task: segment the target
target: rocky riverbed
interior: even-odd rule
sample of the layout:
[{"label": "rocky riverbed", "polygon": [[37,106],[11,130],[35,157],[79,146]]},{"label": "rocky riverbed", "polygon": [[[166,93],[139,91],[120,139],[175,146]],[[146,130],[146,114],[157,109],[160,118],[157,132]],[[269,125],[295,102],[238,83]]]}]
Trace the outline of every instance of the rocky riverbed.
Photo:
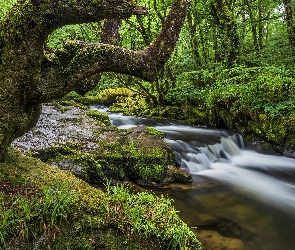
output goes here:
[{"label": "rocky riverbed", "polygon": [[73,172],[76,175],[84,180],[93,184],[101,184],[108,180],[124,181],[125,180],[132,181],[138,184],[158,186],[170,181],[191,181],[191,176],[175,167],[176,164],[172,150],[163,140],[163,135],[159,132],[152,128],[141,126],[125,130],[120,130],[110,125],[107,115],[96,111],[95,112],[71,106],[61,110],[55,106],[45,105],[44,104],[40,118],[36,126],[30,131],[14,141],[13,146],[23,152],[38,158],[56,167]]}]

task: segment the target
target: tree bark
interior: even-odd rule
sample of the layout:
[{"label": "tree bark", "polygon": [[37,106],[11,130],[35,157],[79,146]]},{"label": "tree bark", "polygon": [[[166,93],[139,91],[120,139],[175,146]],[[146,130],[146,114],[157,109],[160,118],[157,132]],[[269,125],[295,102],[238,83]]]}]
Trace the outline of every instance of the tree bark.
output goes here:
[{"label": "tree bark", "polygon": [[[285,16],[287,28],[289,39],[289,43],[292,48],[294,48],[295,46],[295,30],[294,15],[295,17],[294,5],[292,1],[293,0],[283,0],[283,2],[285,10]],[[294,55],[294,52],[293,53]]]},{"label": "tree bark", "polygon": [[55,51],[45,51],[45,43],[48,36],[56,29],[65,25],[99,21],[105,19],[124,19],[132,15],[147,14],[147,9],[136,5],[134,0],[19,0],[0,22],[0,151],[4,152],[13,140],[26,132],[36,124],[41,112],[41,104],[61,97],[73,90],[83,94],[95,87],[103,72],[110,71],[128,74],[148,80],[156,80],[156,72],[160,70],[168,59],[174,48],[191,0],[175,0],[166,19],[161,32],[153,43],[144,50],[138,51],[129,50],[110,44],[97,43],[97,44],[75,41],[65,43],[63,48]]},{"label": "tree bark", "polygon": [[253,14],[252,7],[249,2],[249,0],[246,0],[244,1],[246,6],[247,6],[250,19],[252,32],[253,42],[254,47],[256,52],[260,52],[258,51],[260,50],[257,36],[257,26],[255,18]]},{"label": "tree bark", "polygon": [[235,64],[239,54],[240,43],[238,34],[236,21],[230,7],[231,2],[227,0],[216,0],[216,7],[213,2],[211,5],[211,13],[212,13],[219,30],[221,37],[221,49],[220,53],[223,60],[226,66],[230,67]]}]

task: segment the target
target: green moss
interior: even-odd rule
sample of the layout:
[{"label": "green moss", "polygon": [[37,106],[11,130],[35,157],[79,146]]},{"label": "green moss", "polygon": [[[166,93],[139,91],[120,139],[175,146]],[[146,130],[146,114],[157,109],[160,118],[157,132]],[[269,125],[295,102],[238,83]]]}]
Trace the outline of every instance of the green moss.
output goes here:
[{"label": "green moss", "polygon": [[65,112],[67,110],[71,109],[72,107],[76,107],[80,109],[85,110],[89,109],[90,108],[80,103],[78,103],[73,100],[57,100],[52,103],[52,104],[60,110],[60,111]]},{"label": "green moss", "polygon": [[184,171],[173,166],[169,166],[168,169],[167,177],[167,181],[172,182],[191,182],[193,181],[192,176],[188,173]]},{"label": "green moss", "polygon": [[96,92],[88,92],[86,95],[82,96],[76,98],[76,101],[87,105],[107,105],[107,106],[112,104],[116,101],[118,97],[129,96],[130,96],[134,95],[134,91],[133,93],[130,89],[124,88],[116,88],[114,89],[106,89],[101,91],[97,94]]},{"label": "green moss", "polygon": [[158,147],[139,147],[132,141],[127,144],[123,145],[122,149],[126,158],[126,162],[125,171],[127,172],[127,176],[132,180],[134,180],[142,184],[149,184],[153,182],[162,183],[166,176],[167,172],[168,165],[172,163],[173,161],[170,154],[166,149]]},{"label": "green moss", "polygon": [[111,123],[109,118],[107,114],[105,113],[100,112],[97,110],[89,110],[87,113],[88,116],[92,118],[96,121],[98,126],[111,126]]},{"label": "green moss", "polygon": [[85,105],[98,105],[102,104],[99,96],[92,95],[88,95],[86,94],[85,96],[81,96],[76,99],[75,101],[81,103]]},{"label": "green moss", "polygon": [[164,139],[164,133],[159,131],[152,127],[147,127],[147,130],[150,135],[153,135],[157,137],[162,140]]},{"label": "green moss", "polygon": [[[145,193],[131,194],[126,187],[108,187],[106,193],[92,187],[67,172],[52,167],[36,159],[25,156],[10,148],[4,157],[4,162],[0,163],[0,172],[4,174],[8,181],[11,175],[21,176],[24,181],[37,188],[31,196],[22,196],[22,206],[19,206],[20,199],[15,204],[15,209],[9,210],[12,214],[1,213],[0,227],[6,221],[3,217],[15,218],[14,222],[10,221],[8,234],[4,234],[5,230],[0,230],[0,236],[5,240],[0,243],[2,247],[5,243],[12,246],[16,249],[26,249],[38,246],[38,249],[155,249],[201,249],[201,245],[187,225],[180,220],[169,199]],[[62,218],[49,233],[48,228],[43,226],[52,222],[46,219],[56,210],[47,204],[45,199],[39,197],[44,197],[44,187],[51,187],[45,191],[55,197],[54,203],[64,204],[59,202],[61,197],[71,197],[67,205],[68,209],[62,210]],[[42,207],[42,216],[35,220],[35,212],[20,231],[19,222],[24,216],[20,209],[25,204],[29,205],[31,209]],[[11,195],[1,189],[0,194],[0,207],[6,206],[5,202]],[[55,190],[62,190],[61,187],[66,187],[66,192],[55,192]],[[23,237],[19,232],[25,232],[29,237]],[[30,230],[26,232],[26,228],[32,228],[34,235]],[[64,196],[61,194],[71,194]],[[34,201],[31,205],[30,201]]]},{"label": "green moss", "polygon": [[106,89],[101,91],[98,96],[99,96],[100,99],[102,104],[109,105],[115,102],[116,102],[117,97],[127,96],[131,96],[135,93],[129,89],[125,88],[116,88],[114,89]]}]

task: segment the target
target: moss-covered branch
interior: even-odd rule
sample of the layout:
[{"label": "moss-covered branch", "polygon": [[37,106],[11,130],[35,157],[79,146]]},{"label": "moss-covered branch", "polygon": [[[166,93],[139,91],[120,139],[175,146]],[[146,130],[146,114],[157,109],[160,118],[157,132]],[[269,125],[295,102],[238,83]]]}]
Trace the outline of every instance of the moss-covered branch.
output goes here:
[{"label": "moss-covered branch", "polygon": [[49,34],[59,27],[68,24],[91,22],[106,19],[127,18],[132,15],[147,14],[147,9],[138,5],[132,0],[19,0],[0,21],[0,154],[14,139],[27,131],[36,124],[40,114],[40,107],[43,102],[51,101],[64,95],[73,90],[83,94],[95,87],[102,73],[106,71],[111,71],[133,75],[149,80],[155,79],[156,73],[168,59],[174,48],[189,4],[189,0],[175,0],[170,12],[157,39],[147,49],[140,51],[132,51],[108,44],[91,44],[74,42],[65,44],[64,48],[57,51],[46,52],[45,43]]},{"label": "moss-covered branch", "polygon": [[[138,51],[134,51],[108,44],[101,43],[93,44],[76,41],[68,42],[66,45],[67,52],[60,54],[58,61],[64,61],[64,58],[68,58],[68,67],[64,68],[65,63],[62,64],[61,75],[54,79],[53,85],[56,86],[57,81],[61,81],[60,86],[67,82],[64,92],[74,90],[80,93],[84,93],[92,89],[100,78],[102,72],[110,71],[120,73],[132,75],[148,80],[155,80],[157,72],[163,67],[173,50],[177,41],[190,1],[183,0],[175,1],[165,22],[161,32],[156,40],[148,47],[144,50]],[[46,92],[51,96],[55,96],[61,93],[60,89],[51,88],[55,93]],[[50,73],[50,77],[46,76],[47,79],[53,79]],[[46,99],[51,99],[47,97]]]}]

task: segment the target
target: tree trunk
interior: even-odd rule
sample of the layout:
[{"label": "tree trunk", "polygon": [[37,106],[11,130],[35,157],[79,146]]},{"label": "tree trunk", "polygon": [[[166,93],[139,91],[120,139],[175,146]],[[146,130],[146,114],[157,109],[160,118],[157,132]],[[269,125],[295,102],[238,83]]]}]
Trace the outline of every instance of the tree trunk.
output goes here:
[{"label": "tree trunk", "polygon": [[292,1],[293,0],[283,0],[284,5],[285,9],[285,16],[287,27],[288,34],[289,38],[289,43],[292,48],[294,48],[295,44],[295,32],[294,15],[294,5]]},{"label": "tree trunk", "polygon": [[240,43],[238,34],[237,29],[236,21],[235,21],[233,13],[230,8],[230,1],[226,0],[216,0],[216,6],[213,5],[212,13],[215,20],[218,20],[217,24],[221,35],[221,49],[220,53],[224,62],[226,66],[230,67],[233,66],[237,59],[239,52]]},{"label": "tree trunk", "polygon": [[61,0],[57,1],[49,0],[19,0],[0,22],[0,151],[4,152],[13,140],[29,130],[35,125],[40,115],[42,103],[57,99],[74,90],[80,93],[84,93],[94,88],[103,72],[110,71],[133,75],[148,80],[154,80],[158,70],[162,68],[172,52],[174,48],[190,2],[189,0],[175,0],[166,19],[161,32],[153,43],[144,50],[138,51],[128,50],[114,45],[101,43],[93,44],[78,41],[66,42],[63,48],[55,51],[44,51],[46,39],[55,29],[65,25],[99,21],[105,19],[124,19],[132,15],[147,14],[147,10],[143,7],[137,6],[133,0],[88,0],[78,1]]},{"label": "tree trunk", "polygon": [[201,60],[200,62],[200,57],[199,48],[196,35],[196,24],[193,20],[192,14],[189,12],[188,11],[187,20],[188,27],[190,38],[191,44],[193,51],[193,53],[195,58],[194,62],[198,65],[196,66],[200,66]]},{"label": "tree trunk", "polygon": [[253,44],[256,52],[259,52],[259,45],[257,35],[257,27],[255,17],[254,17],[251,5],[250,5],[248,0],[245,0],[245,5],[247,6],[250,19],[251,25],[252,34],[253,40]]},{"label": "tree trunk", "polygon": [[258,35],[259,49],[262,50],[263,48],[263,42],[264,32],[263,15],[263,9],[262,9],[263,7],[261,1],[259,1],[258,18],[258,31],[259,37]]},{"label": "tree trunk", "polygon": [[105,19],[104,26],[102,32],[102,34],[100,38],[100,42],[102,43],[114,45],[118,45],[120,41],[120,31],[122,20],[123,19],[107,19],[106,21]]}]

